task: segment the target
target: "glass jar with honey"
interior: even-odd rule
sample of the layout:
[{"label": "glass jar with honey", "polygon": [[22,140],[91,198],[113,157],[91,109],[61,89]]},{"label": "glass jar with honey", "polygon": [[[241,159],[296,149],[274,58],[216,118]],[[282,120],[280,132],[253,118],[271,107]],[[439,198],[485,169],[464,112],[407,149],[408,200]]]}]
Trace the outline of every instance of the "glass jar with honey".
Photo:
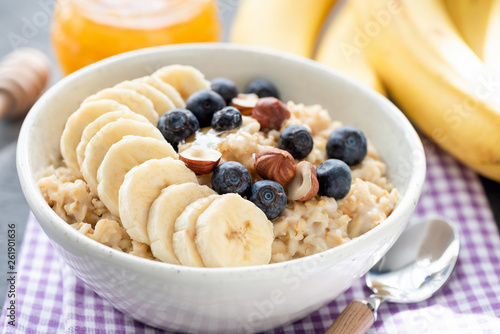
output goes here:
[{"label": "glass jar with honey", "polygon": [[64,72],[68,74],[80,68],[113,55],[140,48],[179,43],[202,42],[215,42],[220,40],[220,24],[215,0],[58,0],[55,9],[51,33],[52,41],[60,64]]}]

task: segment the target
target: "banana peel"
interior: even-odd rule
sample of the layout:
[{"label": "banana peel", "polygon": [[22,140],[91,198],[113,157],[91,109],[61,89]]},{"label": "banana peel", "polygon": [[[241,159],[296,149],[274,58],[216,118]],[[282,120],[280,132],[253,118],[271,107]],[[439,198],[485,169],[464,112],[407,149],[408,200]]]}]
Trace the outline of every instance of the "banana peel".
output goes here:
[{"label": "banana peel", "polygon": [[411,120],[421,131],[465,164],[487,177],[500,182],[500,95],[493,75],[460,37],[448,16],[442,3],[438,0],[400,0],[398,11],[391,14],[387,7],[390,2],[385,0],[373,0],[369,2],[359,0],[355,0],[359,22],[374,22],[376,15],[384,12],[391,17],[390,22],[379,29],[379,33],[372,38],[367,50],[371,62],[381,77],[390,94]]},{"label": "banana peel", "polygon": [[347,2],[338,12],[333,18],[328,27],[326,27],[325,33],[318,46],[317,52],[314,58],[317,61],[340,71],[354,78],[385,96],[386,92],[384,87],[378,75],[369,62],[364,48],[355,46],[354,43],[359,33],[359,28],[357,22],[357,15],[355,11],[355,5],[351,2]]},{"label": "banana peel", "polygon": [[240,4],[231,29],[230,39],[232,43],[252,45],[267,47],[306,57],[311,57],[319,31],[330,10],[338,0],[243,0]]}]

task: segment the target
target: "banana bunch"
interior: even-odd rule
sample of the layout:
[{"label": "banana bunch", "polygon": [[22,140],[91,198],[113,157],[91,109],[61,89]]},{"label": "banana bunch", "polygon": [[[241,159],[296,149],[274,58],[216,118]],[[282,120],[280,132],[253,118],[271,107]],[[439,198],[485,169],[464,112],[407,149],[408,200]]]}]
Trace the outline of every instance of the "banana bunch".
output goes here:
[{"label": "banana bunch", "polygon": [[307,57],[312,55],[315,43],[315,38],[321,28],[322,23],[337,0],[255,0],[241,0],[231,31],[231,41],[237,43],[264,46],[290,52]]},{"label": "banana bunch", "polygon": [[488,67],[495,71],[500,70],[500,63],[499,59],[500,51],[500,0],[443,0],[444,3],[454,23],[465,41],[472,49],[483,61]]},{"label": "banana bunch", "polygon": [[[500,0],[350,0],[334,9],[331,19],[325,26],[322,38],[313,30],[307,35],[312,44],[318,40],[315,59],[349,75],[383,94],[387,91],[390,96],[421,131],[461,161],[484,176],[500,182]],[[312,24],[310,20],[313,9],[295,8],[295,1],[288,1],[282,8],[268,7],[255,0],[246,0],[238,13],[232,34],[234,42],[271,46],[267,41],[269,29],[275,28],[281,35],[281,41],[294,41],[294,33],[282,27],[275,27],[280,21],[269,22],[266,28],[254,27],[251,37],[244,38],[241,26],[247,16],[264,10],[268,16],[271,9],[276,17],[297,11],[303,12],[302,25]],[[295,47],[285,48],[280,49],[298,54],[310,56],[308,52],[297,52]]]},{"label": "banana bunch", "polygon": [[[317,60],[355,78],[359,81],[385,95],[385,90],[375,70],[371,67],[365,51],[361,48],[354,46],[354,41],[358,38],[359,32],[356,26],[356,13],[353,3],[335,0],[274,0],[242,0],[239,7],[231,29],[230,40],[233,43],[268,47],[306,57],[313,57]],[[333,9],[332,19],[322,33],[322,26]],[[318,39],[320,40],[314,53]]]},{"label": "banana bunch", "polygon": [[150,76],[120,83],[113,87],[102,90],[84,100],[79,109],[68,118],[60,142],[61,153],[67,167],[86,181],[91,192],[96,194],[110,212],[119,219],[132,240],[149,245],[154,256],[163,262],[201,267],[228,267],[267,264],[271,258],[271,246],[274,239],[272,224],[256,205],[235,194],[218,196],[211,188],[199,185],[197,176],[181,161],[173,147],[165,139],[156,126],[160,115],[172,109],[185,107],[186,98],[196,91],[210,88],[210,84],[198,70],[189,66],[173,65],[162,68]]},{"label": "banana bunch", "polygon": [[489,19],[492,7],[495,0],[442,0],[451,18],[464,40],[469,46],[480,58],[484,58],[484,50]]},{"label": "banana bunch", "polygon": [[449,15],[444,4],[439,0],[401,0],[397,8],[388,8],[390,2],[385,0],[373,0],[369,2],[358,0],[354,0],[360,22],[368,22],[378,15],[385,18],[385,27],[380,23],[379,34],[373,38],[367,49],[371,62],[381,77],[392,97],[420,130],[461,161],[487,177],[500,181],[500,109],[500,93],[497,89],[498,85],[498,77],[474,52],[461,37],[459,32]]},{"label": "banana bunch", "polygon": [[386,95],[385,89],[374,68],[372,68],[366,53],[360,48],[353,45],[356,39],[361,37],[360,32],[357,28],[357,16],[353,2],[347,2],[341,9],[333,19],[325,31],[322,41],[319,45],[315,57],[316,60],[333,68],[337,69],[374,89],[383,95]]}]

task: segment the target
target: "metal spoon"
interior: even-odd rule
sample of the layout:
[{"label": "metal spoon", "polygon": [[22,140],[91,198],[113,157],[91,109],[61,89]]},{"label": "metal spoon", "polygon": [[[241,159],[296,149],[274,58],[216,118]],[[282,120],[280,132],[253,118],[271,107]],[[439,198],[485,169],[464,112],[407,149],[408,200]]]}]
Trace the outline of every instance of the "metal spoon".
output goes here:
[{"label": "metal spoon", "polygon": [[358,334],[365,333],[372,325],[376,319],[377,311],[382,302],[410,303],[423,301],[429,298],[446,283],[454,269],[459,254],[460,244],[459,231],[447,221],[439,218],[434,218],[416,224],[405,230],[395,244],[377,264],[366,274],[366,284],[375,293],[365,300],[351,302],[335,321],[325,334]]}]

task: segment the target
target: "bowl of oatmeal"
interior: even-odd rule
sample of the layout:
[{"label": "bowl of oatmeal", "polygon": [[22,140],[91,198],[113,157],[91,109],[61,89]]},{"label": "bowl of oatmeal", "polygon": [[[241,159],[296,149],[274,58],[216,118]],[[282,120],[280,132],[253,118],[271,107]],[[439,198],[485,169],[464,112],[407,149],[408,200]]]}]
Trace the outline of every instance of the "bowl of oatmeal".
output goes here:
[{"label": "bowl of oatmeal", "polygon": [[161,47],[131,52],[99,62],[64,78],[42,96],[24,121],[18,144],[18,172],[27,202],[61,257],[86,284],[120,311],[151,326],[178,332],[243,333],[259,332],[297,320],[333,300],[381,258],[403,231],[419,197],[425,174],[425,159],[421,142],[407,119],[388,100],[334,71],[312,61],[277,52],[248,47],[214,44]]}]

